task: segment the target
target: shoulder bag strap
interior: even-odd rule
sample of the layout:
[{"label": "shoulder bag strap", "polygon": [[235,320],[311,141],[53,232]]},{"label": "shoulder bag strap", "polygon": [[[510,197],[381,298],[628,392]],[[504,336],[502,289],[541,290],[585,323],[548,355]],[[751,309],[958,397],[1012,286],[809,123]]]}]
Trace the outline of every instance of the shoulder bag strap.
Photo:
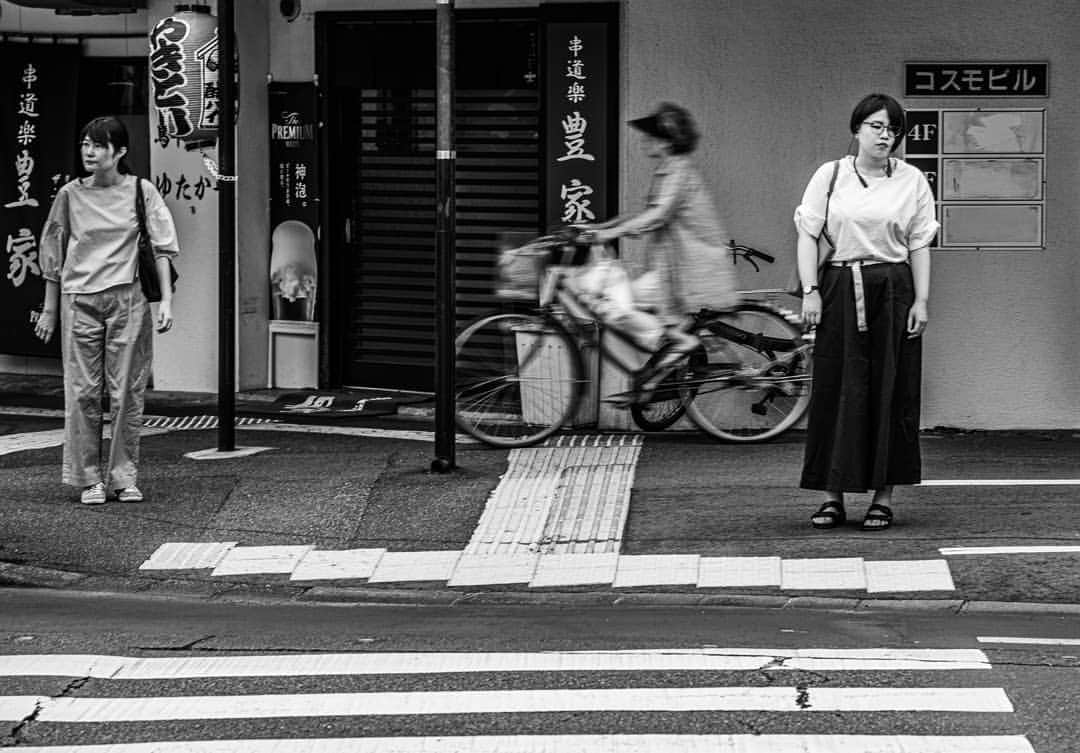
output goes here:
[{"label": "shoulder bag strap", "polygon": [[139,233],[144,237],[149,239],[147,228],[145,202],[142,186],[142,179],[136,175],[136,203],[135,208]]},{"label": "shoulder bag strap", "polygon": [[839,168],[840,160],[835,160],[834,166],[827,193],[825,212],[825,217],[822,230],[822,235],[830,246],[830,253],[821,261],[825,261],[835,253],[835,245],[829,233],[828,228],[829,207],[836,182]]}]

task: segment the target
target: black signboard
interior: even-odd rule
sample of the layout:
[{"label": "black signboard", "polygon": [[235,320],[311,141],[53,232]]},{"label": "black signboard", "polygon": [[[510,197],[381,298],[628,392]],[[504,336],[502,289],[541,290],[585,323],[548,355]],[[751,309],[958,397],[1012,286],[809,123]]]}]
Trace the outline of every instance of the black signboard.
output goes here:
[{"label": "black signboard", "polygon": [[46,345],[34,337],[32,322],[45,295],[39,256],[40,234],[54,196],[69,179],[75,157],[77,81],[81,51],[79,45],[0,43],[0,247],[4,252],[4,272],[0,279],[0,352],[21,355],[58,356],[59,336]]},{"label": "black signboard", "polygon": [[939,154],[940,127],[938,110],[906,110],[907,131],[903,145],[905,156]]},{"label": "black signboard", "polygon": [[609,23],[589,21],[553,21],[546,27],[545,162],[547,194],[545,198],[545,220],[548,228],[571,224],[600,222],[608,219],[614,208],[615,187],[611,175],[611,117],[614,94],[610,61]]},{"label": "black signboard", "polygon": [[318,257],[319,182],[317,173],[318,159],[318,91],[313,82],[292,83],[272,82],[269,86],[270,158],[271,162],[270,213],[272,233],[271,268],[273,319],[314,320]]},{"label": "black signboard", "polygon": [[318,198],[319,182],[317,178],[317,91],[314,83],[295,83],[273,82],[269,87],[271,178],[271,222],[273,227],[286,219],[298,219],[304,221],[314,230],[318,224]]},{"label": "black signboard", "polygon": [[949,62],[945,63],[905,63],[905,97],[1048,97],[1048,63],[1014,62],[975,63],[965,62]]}]

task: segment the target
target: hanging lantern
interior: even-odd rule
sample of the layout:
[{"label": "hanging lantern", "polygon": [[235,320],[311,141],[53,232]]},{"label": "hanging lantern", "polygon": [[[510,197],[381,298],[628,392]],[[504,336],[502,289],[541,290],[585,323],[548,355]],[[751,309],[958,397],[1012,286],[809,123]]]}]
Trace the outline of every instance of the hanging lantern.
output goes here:
[{"label": "hanging lantern", "polygon": [[191,150],[211,145],[216,139],[219,119],[218,48],[217,22],[207,5],[176,5],[173,14],[154,25],[149,37],[149,63],[154,106],[158,114],[158,138],[166,142],[170,138],[180,139]]}]

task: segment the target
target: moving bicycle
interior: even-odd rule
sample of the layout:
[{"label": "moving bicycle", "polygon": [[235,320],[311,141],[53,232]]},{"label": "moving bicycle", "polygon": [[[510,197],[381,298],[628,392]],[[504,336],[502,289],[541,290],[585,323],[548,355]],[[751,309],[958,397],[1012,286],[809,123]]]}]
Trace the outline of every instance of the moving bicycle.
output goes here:
[{"label": "moving bicycle", "polygon": [[[800,420],[809,402],[811,347],[795,320],[764,301],[746,300],[725,311],[702,309],[685,321],[678,338],[668,338],[655,351],[634,332],[598,324],[605,301],[582,288],[581,278],[593,272],[598,261],[577,230],[570,228],[503,252],[500,263],[504,282],[500,292],[509,302],[505,310],[476,319],[461,332],[456,341],[456,420],[461,429],[480,440],[499,447],[520,447],[539,442],[564,427],[587,422],[590,387],[601,369],[614,369],[626,375],[629,389],[600,397],[629,410],[635,423],[644,430],[663,430],[685,415],[699,428],[714,437],[729,441],[761,441],[780,435]],[[756,260],[771,262],[772,257],[754,249],[732,244],[731,253],[756,265]],[[689,338],[694,344],[687,350],[682,346]]]}]

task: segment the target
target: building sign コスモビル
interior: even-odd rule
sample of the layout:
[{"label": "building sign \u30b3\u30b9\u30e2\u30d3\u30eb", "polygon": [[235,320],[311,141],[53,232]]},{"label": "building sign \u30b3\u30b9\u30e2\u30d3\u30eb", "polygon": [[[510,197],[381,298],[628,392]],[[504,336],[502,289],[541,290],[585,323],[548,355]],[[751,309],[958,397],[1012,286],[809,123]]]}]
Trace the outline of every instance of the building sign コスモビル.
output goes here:
[{"label": "building sign \u30b3\u30b9\u30e2\u30d3\u30eb", "polygon": [[0,43],[0,246],[4,253],[4,274],[0,275],[0,353],[53,356],[59,354],[59,337],[44,345],[34,335],[32,326],[45,293],[39,254],[40,234],[55,195],[70,178],[76,140],[75,99],[81,50],[77,45]]},{"label": "building sign \u30b3\u30b9\u30e2\u30d3\u30eb", "polygon": [[1048,97],[1048,62],[1001,62],[989,63],[949,62],[943,63],[934,62],[930,63],[905,63],[905,97]]}]

